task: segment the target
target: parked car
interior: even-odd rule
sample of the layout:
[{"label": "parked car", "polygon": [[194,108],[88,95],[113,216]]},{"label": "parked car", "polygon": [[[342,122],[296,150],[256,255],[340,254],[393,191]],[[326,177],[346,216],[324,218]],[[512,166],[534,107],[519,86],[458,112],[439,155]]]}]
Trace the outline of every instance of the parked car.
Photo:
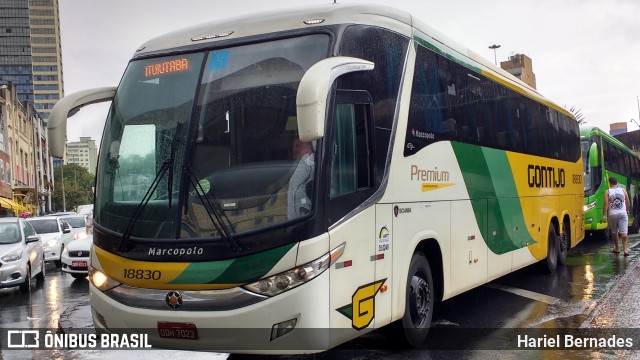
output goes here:
[{"label": "parked car", "polygon": [[70,242],[64,250],[62,254],[62,271],[68,273],[76,279],[85,278],[88,274],[88,267],[91,247],[93,243],[93,234],[84,234],[87,236],[83,236]]},{"label": "parked car", "polygon": [[44,251],[41,240],[41,236],[37,234],[31,225],[23,219],[19,218],[0,218],[0,288],[7,287],[19,286],[22,292],[30,292],[33,276],[41,283],[45,280],[45,260]]},{"label": "parked car", "polygon": [[57,267],[61,265],[61,253],[72,238],[71,235],[71,228],[61,217],[51,216],[41,217],[31,218],[27,220],[41,237],[44,249],[46,261],[54,261]]}]

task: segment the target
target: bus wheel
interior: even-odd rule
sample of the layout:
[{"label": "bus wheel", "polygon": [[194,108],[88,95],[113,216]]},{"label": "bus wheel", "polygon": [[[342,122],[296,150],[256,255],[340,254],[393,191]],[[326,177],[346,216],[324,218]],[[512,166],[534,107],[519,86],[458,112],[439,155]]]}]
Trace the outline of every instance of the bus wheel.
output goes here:
[{"label": "bus wheel", "polygon": [[555,272],[558,262],[558,249],[559,247],[557,234],[556,236],[555,226],[551,223],[549,226],[547,243],[548,241],[548,251],[546,261],[546,270],[550,273]]},{"label": "bus wheel", "polygon": [[402,319],[402,323],[406,340],[410,346],[417,347],[424,343],[427,336],[431,324],[435,299],[435,294],[433,281],[429,263],[426,257],[420,252],[416,252],[413,256],[410,264],[406,287],[406,302],[405,313]]},{"label": "bus wheel", "polygon": [[559,239],[558,254],[558,261],[561,265],[565,265],[569,248],[571,243],[570,227],[568,223],[564,222],[562,225],[563,233]]}]

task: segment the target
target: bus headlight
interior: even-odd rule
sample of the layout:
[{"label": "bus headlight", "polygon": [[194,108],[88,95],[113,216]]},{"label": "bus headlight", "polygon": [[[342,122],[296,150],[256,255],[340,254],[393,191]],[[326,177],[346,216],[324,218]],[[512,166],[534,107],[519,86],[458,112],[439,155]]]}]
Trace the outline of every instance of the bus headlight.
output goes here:
[{"label": "bus headlight", "polygon": [[105,292],[122,284],[110,278],[106,275],[100,271],[90,266],[89,271],[89,278],[92,284],[101,291]]},{"label": "bus headlight", "polygon": [[345,243],[343,243],[323,256],[311,262],[270,277],[264,278],[253,283],[243,286],[246,290],[263,295],[270,296],[274,296],[283,292],[291,289],[311,280],[319,275],[327,269],[341,256],[344,251]]},{"label": "bus headlight", "polygon": [[593,202],[588,204],[585,204],[583,207],[583,211],[586,212],[592,209],[596,206],[596,201]]}]

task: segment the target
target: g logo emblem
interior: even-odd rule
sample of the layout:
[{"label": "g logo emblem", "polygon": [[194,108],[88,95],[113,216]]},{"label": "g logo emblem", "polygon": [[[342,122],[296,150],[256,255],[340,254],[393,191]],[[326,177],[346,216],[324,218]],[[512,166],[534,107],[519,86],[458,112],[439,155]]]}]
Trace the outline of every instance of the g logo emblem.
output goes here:
[{"label": "g logo emblem", "polygon": [[386,279],[384,279],[366,285],[360,286],[354,293],[352,297],[352,303],[337,309],[336,310],[348,318],[352,320],[352,327],[357,330],[361,330],[367,327],[375,317],[375,297]]}]

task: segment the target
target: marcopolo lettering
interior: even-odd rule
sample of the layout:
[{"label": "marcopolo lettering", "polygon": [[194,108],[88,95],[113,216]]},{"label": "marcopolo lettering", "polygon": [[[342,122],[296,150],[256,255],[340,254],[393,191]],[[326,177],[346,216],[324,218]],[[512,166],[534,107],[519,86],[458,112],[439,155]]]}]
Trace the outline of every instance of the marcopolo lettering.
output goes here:
[{"label": "marcopolo lettering", "polygon": [[528,186],[532,188],[561,188],[565,187],[565,170],[561,168],[557,168],[549,166],[531,165],[528,165]]},{"label": "marcopolo lettering", "polygon": [[195,246],[190,248],[157,248],[153,247],[149,248],[148,256],[181,256],[202,255],[204,251],[204,248]]}]

